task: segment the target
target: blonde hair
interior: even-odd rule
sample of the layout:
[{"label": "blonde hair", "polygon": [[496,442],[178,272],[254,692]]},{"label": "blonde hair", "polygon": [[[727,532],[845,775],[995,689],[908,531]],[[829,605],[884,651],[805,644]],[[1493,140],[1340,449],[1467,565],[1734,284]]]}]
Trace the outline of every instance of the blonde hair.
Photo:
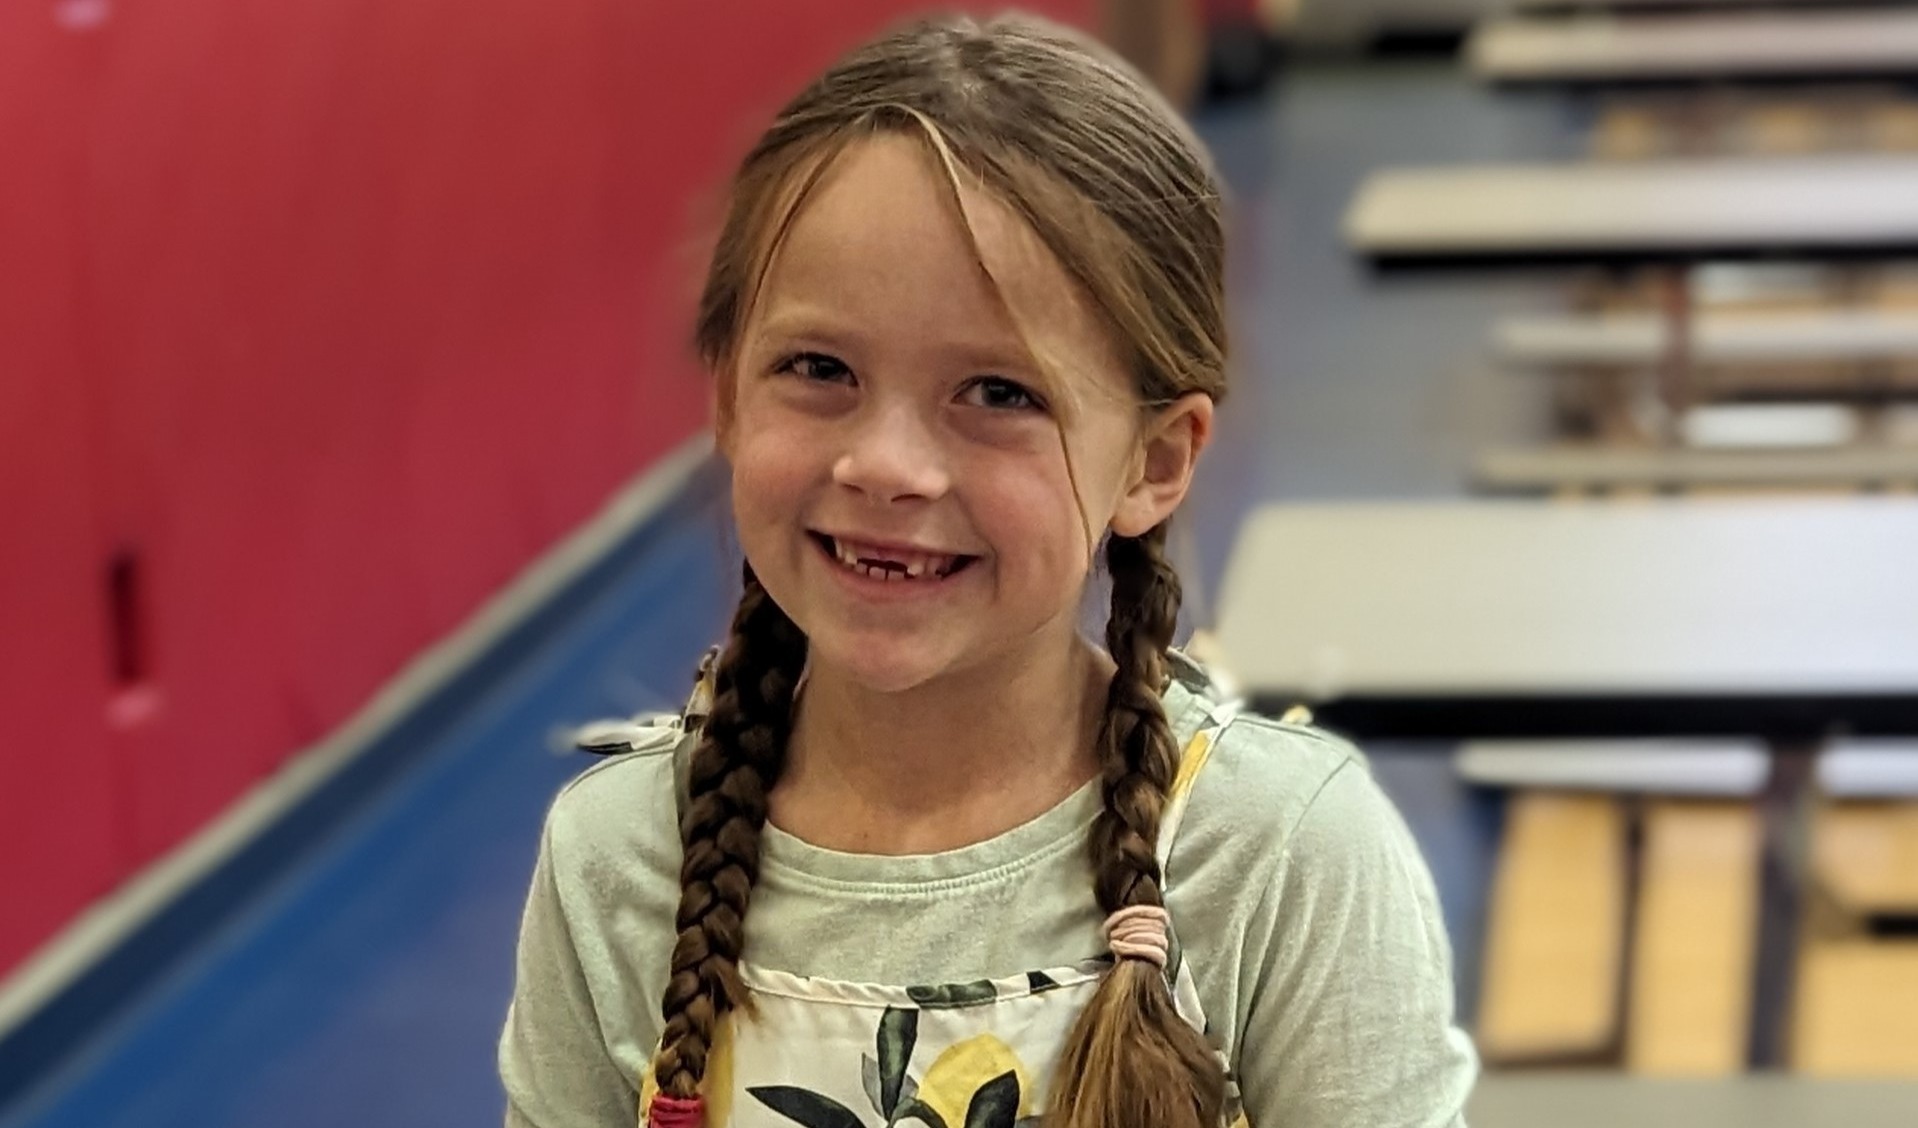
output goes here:
[{"label": "blonde hair", "polygon": [[[1145,411],[1196,391],[1218,400],[1225,393],[1224,237],[1218,183],[1203,150],[1173,110],[1130,68],[1077,34],[1027,17],[982,22],[953,17],[912,24],[850,53],[788,105],[745,159],[737,175],[700,304],[695,343],[730,398],[733,363],[769,263],[811,189],[835,156],[860,138],[897,132],[921,139],[958,194],[961,174],[1022,218],[1063,266],[1110,332]],[[720,1017],[750,1004],[737,973],[769,793],[781,773],[807,641],[746,565],[731,635],[713,672],[713,699],[691,765],[681,897],[655,1077],[662,1093],[687,1099],[697,1092]],[[1116,665],[1098,740],[1105,806],[1089,834],[1097,900],[1104,911],[1163,903],[1163,877],[1156,859],[1159,824],[1179,756],[1160,700],[1182,591],[1166,556],[1164,522],[1140,537],[1107,537],[1104,555],[1113,590],[1105,641]],[[1054,1081],[1048,1128],[1216,1128],[1225,1078],[1216,1053],[1177,1013],[1165,974],[1149,962],[1120,960],[1075,1026]]]}]

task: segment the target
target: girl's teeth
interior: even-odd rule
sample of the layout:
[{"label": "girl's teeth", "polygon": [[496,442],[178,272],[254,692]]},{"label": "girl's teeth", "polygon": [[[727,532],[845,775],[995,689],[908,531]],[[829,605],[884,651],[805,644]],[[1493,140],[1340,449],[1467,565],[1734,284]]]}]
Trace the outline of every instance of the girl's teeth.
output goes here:
[{"label": "girl's teeth", "polygon": [[950,570],[955,558],[947,556],[912,555],[894,557],[883,564],[871,563],[869,558],[862,560],[855,548],[835,540],[834,545],[837,558],[845,566],[859,573],[875,579],[894,581],[923,578],[929,573],[935,576],[941,576]]}]

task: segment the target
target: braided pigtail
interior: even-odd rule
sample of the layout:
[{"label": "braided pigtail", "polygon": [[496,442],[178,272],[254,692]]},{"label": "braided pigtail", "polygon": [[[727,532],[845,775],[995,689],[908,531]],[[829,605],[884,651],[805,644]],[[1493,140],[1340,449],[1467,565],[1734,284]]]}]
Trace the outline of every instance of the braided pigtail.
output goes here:
[{"label": "braided pigtail", "polygon": [[[1117,962],[1074,1027],[1054,1082],[1047,1128],[1216,1128],[1224,1099],[1224,1072],[1204,1038],[1178,1015],[1166,974],[1162,876],[1156,856],[1161,819],[1176,772],[1178,754],[1160,698],[1166,682],[1166,659],[1180,606],[1180,583],[1165,557],[1166,525],[1162,523],[1138,538],[1111,536],[1105,553],[1112,584],[1112,607],[1105,640],[1116,665],[1098,745],[1104,770],[1105,808],[1091,829],[1090,842],[1097,900],[1110,919],[1108,928]],[[1159,921],[1158,940],[1141,939],[1121,924],[1142,919]]]},{"label": "braided pigtail", "polygon": [[[806,637],[772,599],[748,565],[744,568],[744,591],[733,620],[730,639],[714,669],[711,708],[690,764],[688,798],[681,827],[684,855],[677,932],[663,1004],[664,1030],[653,1068],[659,1091],[653,1120],[697,1123],[696,1102],[718,1020],[728,1011],[750,1005],[737,970],[750,895],[759,871],[760,836],[767,817],[767,797],[783,769],[797,686],[806,658]],[[661,1105],[678,1109],[667,1116]]]}]

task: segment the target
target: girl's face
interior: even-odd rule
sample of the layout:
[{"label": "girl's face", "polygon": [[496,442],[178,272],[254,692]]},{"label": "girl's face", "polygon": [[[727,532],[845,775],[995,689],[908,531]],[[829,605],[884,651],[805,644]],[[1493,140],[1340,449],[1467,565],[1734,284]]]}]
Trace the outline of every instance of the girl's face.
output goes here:
[{"label": "girl's face", "polygon": [[[1163,421],[1146,426],[1115,346],[1067,274],[1031,230],[995,199],[976,192],[961,195],[977,239],[977,254],[954,210],[951,189],[922,146],[909,138],[881,135],[843,151],[812,191],[771,264],[721,390],[719,441],[733,468],[734,506],[741,544],[762,584],[809,638],[813,661],[877,692],[901,691],[1066,640],[1074,631],[1095,537],[1109,526],[1136,536],[1176,507],[1209,424],[1210,401],[1188,396],[1168,455]],[[1027,336],[1017,331],[1006,306],[1019,312]]]}]

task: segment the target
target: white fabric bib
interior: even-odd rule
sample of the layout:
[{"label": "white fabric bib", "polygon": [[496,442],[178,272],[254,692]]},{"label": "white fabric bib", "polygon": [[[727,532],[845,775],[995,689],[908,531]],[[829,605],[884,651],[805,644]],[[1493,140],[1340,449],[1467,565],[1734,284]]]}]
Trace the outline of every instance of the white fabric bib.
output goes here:
[{"label": "white fabric bib", "polygon": [[[1048,1087],[1073,1025],[1111,964],[1108,955],[1071,967],[1036,969],[1002,979],[929,986],[864,984],[798,976],[741,962],[740,974],[753,995],[755,1014],[730,1013],[721,1021],[702,1087],[708,1128],[888,1128],[899,1123],[934,1128],[1033,1128],[1049,1101]],[[1184,749],[1162,822],[1157,854],[1167,888],[1178,880],[1166,867],[1195,780],[1238,703],[1215,704]],[[1207,1028],[1195,984],[1175,935],[1168,970],[1179,1015],[1203,1034]],[[1237,1086],[1228,1068],[1224,1125],[1243,1122]],[[656,1087],[650,1067],[643,1082],[638,1121],[643,1128]]]}]

